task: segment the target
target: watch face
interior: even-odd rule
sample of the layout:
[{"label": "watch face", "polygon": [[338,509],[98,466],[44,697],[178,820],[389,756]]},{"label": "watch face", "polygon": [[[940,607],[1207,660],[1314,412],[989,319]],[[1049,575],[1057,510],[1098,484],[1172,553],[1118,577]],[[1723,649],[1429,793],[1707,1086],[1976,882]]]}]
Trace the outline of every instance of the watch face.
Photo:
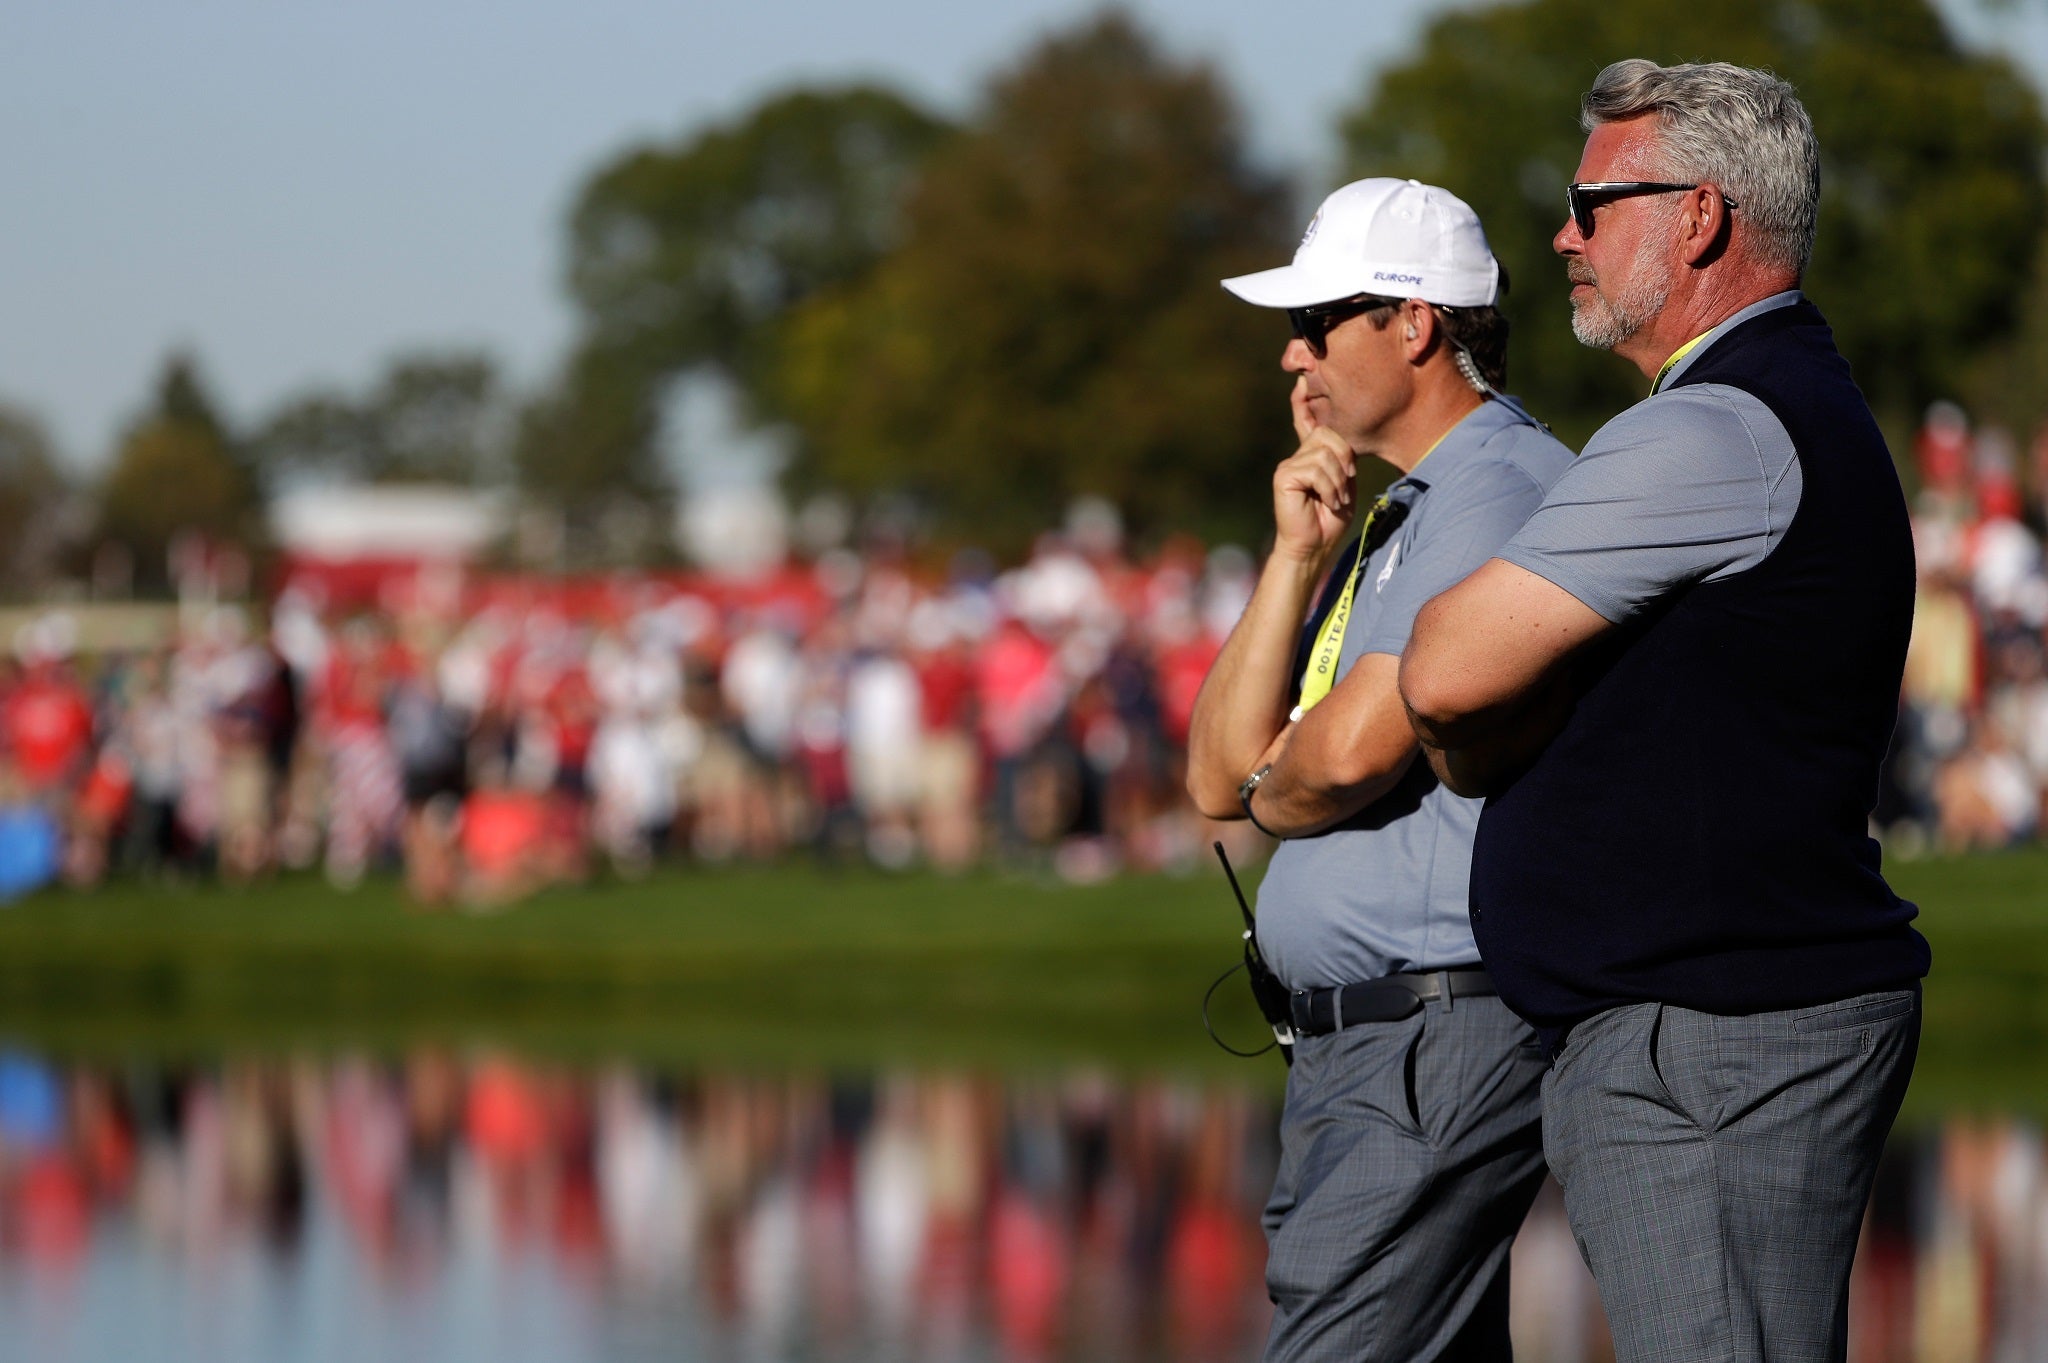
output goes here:
[{"label": "watch face", "polygon": [[1267,764],[1252,773],[1240,784],[1239,793],[1241,801],[1249,798],[1251,794],[1271,770],[1271,764]]}]

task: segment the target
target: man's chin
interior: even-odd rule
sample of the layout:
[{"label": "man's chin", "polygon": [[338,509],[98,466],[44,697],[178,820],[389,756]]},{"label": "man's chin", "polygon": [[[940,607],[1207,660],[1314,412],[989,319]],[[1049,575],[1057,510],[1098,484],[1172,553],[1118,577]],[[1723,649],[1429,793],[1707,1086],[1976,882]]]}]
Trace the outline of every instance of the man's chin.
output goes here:
[{"label": "man's chin", "polygon": [[1579,339],[1579,344],[1593,350],[1612,350],[1642,329],[1642,319],[1626,318],[1597,294],[1589,299],[1571,301],[1571,333]]},{"label": "man's chin", "polygon": [[1626,326],[1611,310],[1592,301],[1582,302],[1574,297],[1571,324],[1575,338],[1582,344],[1590,348],[1611,350],[1627,338],[1635,328]]}]

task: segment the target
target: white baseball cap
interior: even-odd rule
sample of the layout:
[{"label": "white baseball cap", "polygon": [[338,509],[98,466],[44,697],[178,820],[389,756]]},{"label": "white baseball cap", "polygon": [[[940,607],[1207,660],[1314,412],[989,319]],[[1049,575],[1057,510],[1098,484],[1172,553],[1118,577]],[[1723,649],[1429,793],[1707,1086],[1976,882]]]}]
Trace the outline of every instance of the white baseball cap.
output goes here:
[{"label": "white baseball cap", "polygon": [[1349,183],[1326,198],[1308,226],[1292,264],[1221,281],[1230,292],[1255,305],[1280,308],[1308,307],[1367,294],[1422,300],[1451,307],[1487,306],[1497,302],[1500,272],[1476,213],[1463,201],[1446,190],[1412,180],[1373,178]]}]

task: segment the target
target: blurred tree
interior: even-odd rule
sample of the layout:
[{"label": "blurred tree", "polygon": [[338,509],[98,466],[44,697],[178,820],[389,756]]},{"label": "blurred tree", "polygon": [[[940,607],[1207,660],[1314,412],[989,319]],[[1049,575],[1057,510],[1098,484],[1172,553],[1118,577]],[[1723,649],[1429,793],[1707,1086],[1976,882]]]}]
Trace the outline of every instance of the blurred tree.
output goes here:
[{"label": "blurred tree", "polygon": [[292,397],[267,418],[251,442],[252,461],[264,482],[273,488],[302,476],[353,481],[372,481],[381,456],[375,422],[363,406],[339,391],[318,391]]},{"label": "blurred tree", "polygon": [[854,88],[781,94],[731,123],[696,132],[674,144],[633,147],[596,171],[579,192],[570,225],[569,289],[582,314],[582,335],[552,389],[529,404],[519,419],[513,462],[522,486],[562,519],[569,545],[602,538],[622,499],[642,506],[660,484],[656,446],[668,387],[690,368],[714,368],[735,383],[747,421],[770,419],[780,407],[767,376],[787,314],[809,297],[859,278],[898,238],[903,194],[947,126],[886,89]]},{"label": "blurred tree", "polygon": [[1865,392],[1895,430],[1932,397],[1954,393],[1977,354],[2013,328],[2043,209],[2043,122],[2037,97],[2007,59],[1963,53],[1928,0],[1716,0],[1676,7],[1647,0],[1531,0],[1527,3],[1447,14],[1432,23],[1415,58],[1383,72],[1342,126],[1349,175],[1406,174],[1445,185],[1474,204],[1518,287],[1506,306],[1515,326],[1512,382],[1574,445],[1645,389],[1627,365],[1578,346],[1570,334],[1563,269],[1547,245],[1564,218],[1563,193],[1584,143],[1576,122],[1579,96],[1606,62],[1633,55],[1669,63],[1710,57],[1774,70],[1797,86],[1817,128],[1823,156],[1823,196],[1818,242],[1805,287],[1829,318]]},{"label": "blurred tree", "polygon": [[1056,519],[1074,494],[1099,493],[1129,510],[1139,531],[1175,526],[1254,535],[1263,521],[1244,496],[1259,460],[1291,447],[1280,355],[1286,323],[1229,298],[1217,280],[1287,258],[1286,194],[1245,159],[1228,93],[1210,69],[1172,65],[1128,18],[1112,13],[1048,40],[994,84],[975,126],[937,152],[909,198],[904,244],[858,286],[818,295],[793,322],[777,385],[801,433],[797,476],[865,493],[907,490],[941,519],[985,542],[1014,547]]},{"label": "blurred tree", "polygon": [[2011,335],[1976,359],[1960,394],[1973,417],[1980,422],[2001,425],[2023,439],[2048,423],[2048,233],[2038,241],[2034,271],[2017,301],[2022,319]]},{"label": "blurred tree", "polygon": [[503,466],[497,455],[503,418],[499,406],[500,391],[494,367],[487,357],[474,355],[404,357],[389,366],[371,404],[386,459],[385,478],[465,483],[487,480]]},{"label": "blurred tree", "polygon": [[590,566],[619,560],[601,531],[623,505],[659,505],[661,481],[654,454],[658,425],[657,390],[634,371],[611,363],[603,353],[586,348],[574,356],[554,388],[532,399],[520,413],[511,453],[519,482],[534,502],[558,518],[562,566]]},{"label": "blurred tree", "polygon": [[266,421],[250,444],[255,464],[269,484],[307,474],[364,482],[421,481],[461,483],[488,482],[503,475],[506,416],[502,391],[492,362],[482,354],[423,354],[398,357],[387,366],[375,389],[360,401],[330,390],[291,398]]},{"label": "blurred tree", "polygon": [[174,537],[188,529],[215,541],[246,544],[258,537],[255,487],[199,379],[195,363],[188,355],[174,354],[166,362],[154,406],[124,436],[100,491],[99,538],[120,543],[133,554],[140,585],[161,586],[168,578],[166,553]]},{"label": "blurred tree", "polygon": [[571,219],[570,289],[583,314],[585,363],[611,367],[637,382],[654,384],[692,365],[721,367],[757,399],[765,396],[753,382],[781,318],[813,293],[858,279],[898,239],[903,193],[947,126],[891,92],[869,86],[829,91],[797,91],[770,99],[738,121],[693,134],[678,144],[634,147],[599,169],[580,191]]},{"label": "blurred tree", "polygon": [[40,424],[29,412],[0,403],[0,589],[14,597],[32,597],[51,580],[68,530],[70,491],[56,463],[47,435]]}]

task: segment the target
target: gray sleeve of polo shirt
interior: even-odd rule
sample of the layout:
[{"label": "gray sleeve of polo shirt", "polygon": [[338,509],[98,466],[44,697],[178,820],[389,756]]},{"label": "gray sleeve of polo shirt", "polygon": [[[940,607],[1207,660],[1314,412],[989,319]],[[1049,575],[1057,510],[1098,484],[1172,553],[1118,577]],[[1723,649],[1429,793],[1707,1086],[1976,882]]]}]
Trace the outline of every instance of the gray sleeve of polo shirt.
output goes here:
[{"label": "gray sleeve of polo shirt", "polygon": [[1383,585],[1373,581],[1361,585],[1363,590],[1378,590],[1381,605],[1360,653],[1401,654],[1409,640],[1417,613],[1430,599],[1453,586],[1498,553],[1543,500],[1544,487],[1523,468],[1503,457],[1472,459],[1431,489],[1421,501],[1412,534],[1403,538],[1410,547]]},{"label": "gray sleeve of polo shirt", "polygon": [[1724,385],[1698,384],[1656,395],[1616,417],[1598,432],[1499,556],[1558,585],[1612,623],[1624,623],[1674,587],[1734,575],[1762,562],[1781,539],[1798,505],[1802,484],[1798,459],[1783,425],[1762,401],[1745,391]]}]

